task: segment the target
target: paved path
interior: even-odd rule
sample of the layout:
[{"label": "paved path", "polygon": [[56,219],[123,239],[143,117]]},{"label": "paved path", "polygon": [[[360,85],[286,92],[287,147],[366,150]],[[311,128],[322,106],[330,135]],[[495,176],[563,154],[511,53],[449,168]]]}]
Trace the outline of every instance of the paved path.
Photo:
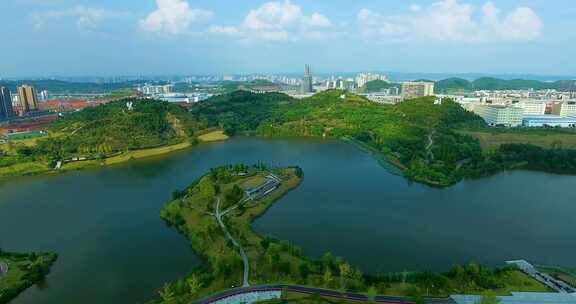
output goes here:
[{"label": "paved path", "polygon": [[9,268],[7,264],[3,262],[0,262],[0,277],[8,273]]},{"label": "paved path", "polygon": [[[302,294],[315,295],[350,301],[351,302],[366,303],[371,302],[369,298],[363,294],[347,292],[343,292],[319,288],[284,285],[271,285],[269,286],[263,286],[237,289],[225,291],[217,295],[194,302],[197,304],[211,304],[223,302],[228,298],[243,294],[276,291],[288,291]],[[376,296],[373,302],[387,304],[414,304],[414,302],[405,297]],[[451,298],[429,298],[424,300],[426,304],[456,304]]]},{"label": "paved path", "polygon": [[244,250],[240,244],[234,239],[227,229],[223,222],[222,218],[223,214],[220,213],[220,198],[218,198],[216,204],[215,217],[218,223],[224,232],[227,238],[232,242],[234,246],[238,248],[243,261],[244,266],[243,281],[243,287],[250,287],[249,280],[249,275],[250,267],[248,258]]}]

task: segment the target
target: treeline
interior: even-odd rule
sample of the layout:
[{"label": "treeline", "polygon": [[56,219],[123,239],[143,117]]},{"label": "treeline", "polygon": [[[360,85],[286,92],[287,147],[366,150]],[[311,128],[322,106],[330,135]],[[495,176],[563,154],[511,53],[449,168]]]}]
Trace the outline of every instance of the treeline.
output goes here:
[{"label": "treeline", "polygon": [[108,93],[112,91],[124,89],[133,88],[143,82],[137,81],[130,81],[110,83],[77,82],[72,82],[57,80],[25,80],[11,81],[5,80],[7,81],[0,81],[0,86],[4,86],[9,88],[14,95],[17,87],[25,84],[33,86],[39,92],[43,90],[46,90],[54,94],[74,93],[89,94],[97,94]]},{"label": "treeline", "polygon": [[536,80],[516,79],[510,80],[506,80],[488,77],[485,77],[470,81],[460,78],[450,78],[435,82],[435,91],[439,93],[448,93],[456,91],[489,90],[509,90],[532,89],[555,89],[561,91],[570,91],[576,89],[576,81],[572,80],[563,80],[552,82],[544,82]]}]

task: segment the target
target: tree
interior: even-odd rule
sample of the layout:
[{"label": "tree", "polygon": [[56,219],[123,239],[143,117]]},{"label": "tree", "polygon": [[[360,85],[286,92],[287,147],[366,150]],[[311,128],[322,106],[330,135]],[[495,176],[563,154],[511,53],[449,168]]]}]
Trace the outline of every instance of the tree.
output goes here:
[{"label": "tree", "polygon": [[491,291],[490,291],[483,293],[482,299],[480,303],[483,304],[496,304],[500,303],[500,301],[497,297],[495,293]]},{"label": "tree", "polygon": [[166,283],[165,283],[163,287],[159,292],[159,295],[163,302],[168,303],[173,303],[174,299],[175,299],[175,295],[170,284]]},{"label": "tree", "polygon": [[189,291],[191,295],[195,295],[199,292],[203,285],[199,278],[198,278],[196,274],[192,274],[186,281]]},{"label": "tree", "polygon": [[375,302],[378,291],[377,290],[374,286],[370,286],[367,292],[368,300],[372,303],[374,303]]},{"label": "tree", "polygon": [[346,287],[348,279],[351,275],[352,273],[352,269],[350,265],[346,263],[343,263],[339,265],[340,275],[341,290],[342,288],[344,290]]},{"label": "tree", "polygon": [[330,288],[331,284],[333,280],[333,276],[331,271],[328,269],[327,269],[324,274],[323,277],[324,286],[328,288]]}]

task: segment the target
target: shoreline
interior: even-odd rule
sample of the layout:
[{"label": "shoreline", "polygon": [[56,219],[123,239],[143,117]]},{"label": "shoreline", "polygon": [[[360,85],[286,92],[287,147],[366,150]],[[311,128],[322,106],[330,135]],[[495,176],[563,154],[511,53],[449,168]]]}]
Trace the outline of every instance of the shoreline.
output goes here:
[{"label": "shoreline", "polygon": [[216,142],[224,142],[230,139],[219,130],[200,135],[198,144],[194,143],[189,140],[180,143],[151,148],[127,151],[101,160],[93,160],[77,161],[64,164],[60,169],[52,169],[48,167],[49,163],[42,161],[36,161],[16,164],[8,167],[0,168],[0,182],[11,178],[31,176],[50,175],[55,175],[73,171],[77,171],[85,169],[110,166],[128,162],[132,160],[142,159],[165,155],[175,152],[191,148],[199,144],[206,144]]}]

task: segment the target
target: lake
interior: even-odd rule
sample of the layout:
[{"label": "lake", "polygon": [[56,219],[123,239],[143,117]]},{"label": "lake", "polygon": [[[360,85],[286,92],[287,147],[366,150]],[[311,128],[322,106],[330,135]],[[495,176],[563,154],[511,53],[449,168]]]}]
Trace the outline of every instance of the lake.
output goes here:
[{"label": "lake", "polygon": [[61,255],[43,286],[30,288],[12,303],[18,304],[103,303],[141,303],[153,297],[162,284],[186,275],[199,261],[184,238],[166,226],[159,216],[159,210],[165,204],[173,190],[184,187],[212,167],[226,164],[266,162],[275,165],[300,165],[304,170],[305,177],[301,186],[288,194],[253,224],[256,231],[289,241],[303,248],[307,255],[318,257],[328,251],[349,261],[369,273],[410,270],[446,270],[455,263],[477,262],[493,266],[500,266],[505,260],[523,258],[539,263],[576,267],[576,240],[574,236],[576,217],[576,177],[521,171],[506,173],[484,179],[463,182],[449,189],[436,189],[410,182],[385,170],[368,154],[349,144],[337,141],[302,140],[268,140],[253,138],[235,138],[225,143],[209,144],[161,157],[137,161],[106,168],[67,173],[62,175],[18,178],[0,183],[0,247],[9,251],[54,251]]}]

